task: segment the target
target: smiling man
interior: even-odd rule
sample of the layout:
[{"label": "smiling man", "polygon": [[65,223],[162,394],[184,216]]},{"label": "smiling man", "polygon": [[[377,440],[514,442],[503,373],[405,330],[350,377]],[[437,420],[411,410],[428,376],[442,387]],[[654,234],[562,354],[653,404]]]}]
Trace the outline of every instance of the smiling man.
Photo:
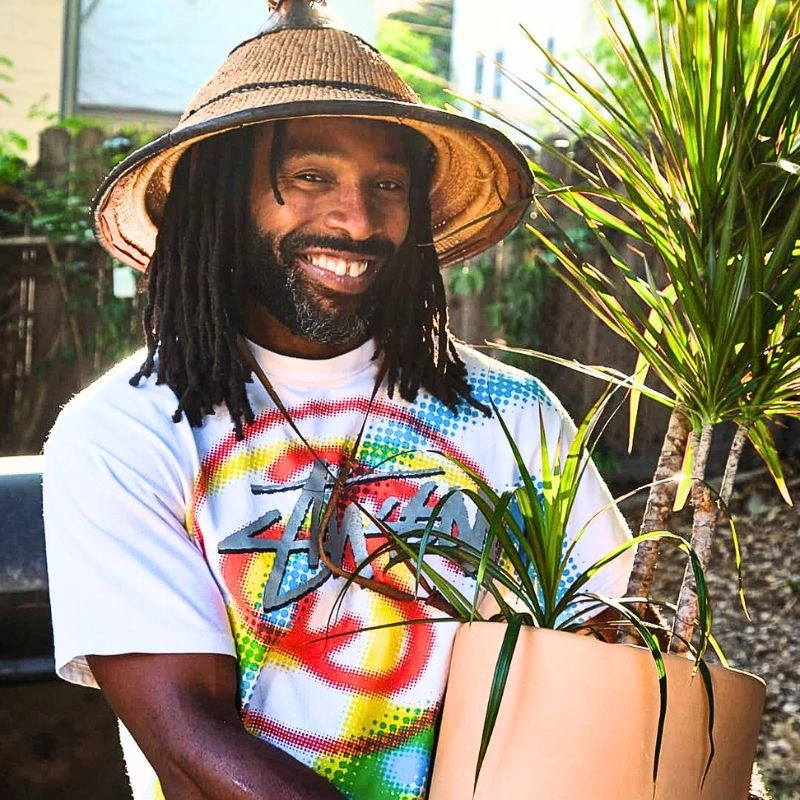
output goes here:
[{"label": "smiling man", "polygon": [[[382,298],[387,298],[397,271],[395,261],[409,230],[410,149],[406,141],[414,134],[383,121],[319,118],[274,123],[257,134],[254,152],[254,167],[249,194],[251,214],[248,251],[244,267],[249,287],[245,312],[245,331],[252,341],[287,354],[315,358],[337,355],[362,343],[369,335]],[[277,165],[275,191],[263,166],[272,162]],[[284,146],[271,153],[276,127]]]},{"label": "smiling man", "polygon": [[[501,239],[521,218],[531,194],[531,177],[524,157],[502,134],[476,121],[424,106],[371,46],[331,24],[312,3],[283,0],[259,35],[237,47],[192,102],[175,130],[127,158],[102,185],[95,206],[98,238],[115,257],[147,272],[146,349],[116,367],[65,406],[46,446],[45,518],[57,667],[62,678],[101,688],[118,716],[134,797],[413,800],[425,797],[454,631],[435,598],[416,592],[412,571],[371,555],[385,542],[385,524],[400,533],[418,530],[440,500],[436,527],[480,548],[488,524],[454,489],[474,486],[454,458],[499,490],[521,484],[521,476],[490,407],[493,402],[522,446],[533,479],[541,478],[540,419],[551,442],[574,429],[557,402],[536,379],[476,353],[450,337],[441,267],[481,252]],[[629,536],[609,497],[594,469],[584,477],[569,529],[572,535],[592,520],[569,560],[568,576]],[[612,596],[625,591],[628,565],[617,561],[594,577],[589,589]],[[436,565],[467,592],[473,582],[448,561]]]}]

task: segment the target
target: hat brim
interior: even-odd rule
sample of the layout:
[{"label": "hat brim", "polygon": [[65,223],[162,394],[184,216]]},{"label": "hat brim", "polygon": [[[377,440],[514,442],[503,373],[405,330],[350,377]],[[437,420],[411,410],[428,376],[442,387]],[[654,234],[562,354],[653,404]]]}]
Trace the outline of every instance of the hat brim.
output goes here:
[{"label": "hat brim", "polygon": [[434,243],[441,267],[475,256],[501,240],[518,222],[527,209],[532,194],[532,177],[525,156],[505,135],[490,126],[458,114],[415,103],[350,97],[332,98],[329,86],[318,100],[312,97],[307,86],[302,100],[270,103],[270,88],[253,87],[248,108],[226,112],[224,97],[192,114],[191,119],[128,156],[105,179],[92,203],[96,234],[111,255],[136,269],[145,270],[153,254],[160,220],[175,166],[186,149],[200,140],[245,126],[283,119],[328,116],[374,119],[403,125],[418,131],[431,142],[437,154],[430,194]]}]

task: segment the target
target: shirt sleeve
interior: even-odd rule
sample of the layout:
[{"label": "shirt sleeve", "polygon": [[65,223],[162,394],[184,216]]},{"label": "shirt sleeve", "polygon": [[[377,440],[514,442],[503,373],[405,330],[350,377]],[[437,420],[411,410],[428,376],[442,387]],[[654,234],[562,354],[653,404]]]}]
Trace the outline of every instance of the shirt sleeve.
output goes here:
[{"label": "shirt sleeve", "polygon": [[162,432],[132,411],[83,408],[74,412],[68,407],[57,423],[46,445],[43,492],[47,557],[57,673],[65,679],[85,685],[97,686],[85,656],[131,653],[213,653],[236,654],[222,595],[203,555],[202,546],[187,533],[185,522],[196,472],[188,456],[175,445],[182,434],[189,441],[192,433],[169,431],[165,426],[173,424],[167,415]]}]

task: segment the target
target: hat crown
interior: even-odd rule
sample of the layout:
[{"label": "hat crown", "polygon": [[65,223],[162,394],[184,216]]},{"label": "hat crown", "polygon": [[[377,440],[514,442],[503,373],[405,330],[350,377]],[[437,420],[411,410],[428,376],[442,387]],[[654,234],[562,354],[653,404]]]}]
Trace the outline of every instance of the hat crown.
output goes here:
[{"label": "hat crown", "polygon": [[260,30],[258,35],[262,35],[288,29],[299,29],[331,27],[332,20],[318,8],[326,5],[325,0],[268,0],[268,5],[271,13],[265,24]]}]

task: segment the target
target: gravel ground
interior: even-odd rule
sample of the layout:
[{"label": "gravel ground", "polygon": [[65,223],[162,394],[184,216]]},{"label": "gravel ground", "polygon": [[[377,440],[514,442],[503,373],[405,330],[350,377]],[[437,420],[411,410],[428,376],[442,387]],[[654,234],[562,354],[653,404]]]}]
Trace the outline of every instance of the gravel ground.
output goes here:
[{"label": "gravel ground", "polygon": [[[769,476],[759,469],[739,477],[731,506],[743,553],[745,589],[751,620],[746,619],[739,604],[731,539],[727,525],[720,525],[708,577],[714,617],[714,632],[732,666],[760,675],[767,683],[767,698],[760,739],[758,763],[775,800],[800,800],[800,639],[798,635],[800,618],[800,457],[785,464],[790,491],[798,504],[791,508],[781,501]],[[658,569],[654,593],[655,597],[677,597],[677,592],[667,592],[664,587],[676,587],[683,572],[683,562],[668,555]],[[688,515],[683,512],[673,530],[686,534]]]}]

